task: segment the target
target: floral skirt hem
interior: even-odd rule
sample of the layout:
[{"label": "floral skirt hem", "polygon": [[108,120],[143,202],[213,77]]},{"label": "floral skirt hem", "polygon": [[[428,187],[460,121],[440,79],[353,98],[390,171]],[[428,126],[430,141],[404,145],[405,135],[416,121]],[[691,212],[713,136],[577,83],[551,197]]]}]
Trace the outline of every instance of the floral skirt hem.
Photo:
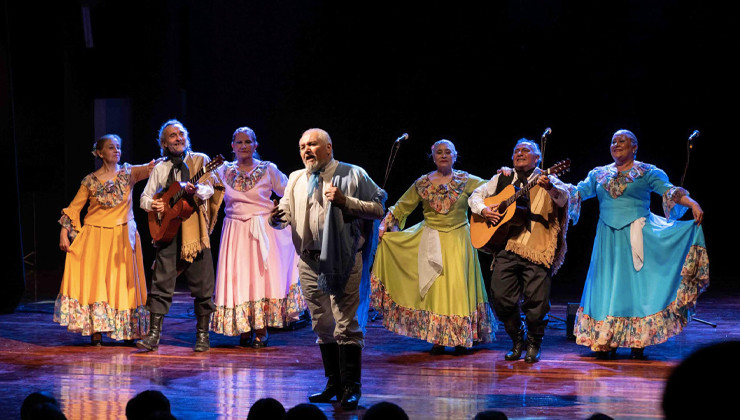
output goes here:
[{"label": "floral skirt hem", "polygon": [[234,336],[254,330],[259,330],[269,327],[281,328],[293,321],[297,320],[307,307],[300,288],[300,284],[296,283],[290,286],[287,297],[280,299],[262,299],[258,301],[250,301],[242,303],[234,307],[217,306],[216,311],[211,315],[210,330],[216,333],[228,336]]},{"label": "floral skirt hem", "polygon": [[644,317],[615,317],[609,316],[604,320],[596,320],[583,313],[583,306],[578,309],[575,326],[576,344],[588,346],[594,351],[609,351],[618,347],[641,348],[662,343],[681,332],[693,315],[696,302],[699,296],[708,286],[709,282],[707,253],[705,248],[700,246],[692,246],[685,260],[681,273],[682,279],[676,294],[676,299],[670,303],[668,307],[657,313]]},{"label": "floral skirt hem", "polygon": [[446,346],[457,346],[472,347],[475,342],[490,342],[495,339],[494,332],[496,328],[495,318],[488,302],[479,302],[476,308],[469,316],[447,315],[436,314],[430,311],[410,308],[396,304],[386,290],[382,282],[373,274],[371,278],[371,305],[383,315],[383,326],[394,333],[424,340],[430,343]]},{"label": "floral skirt hem", "polygon": [[84,336],[88,336],[98,332],[107,333],[110,338],[117,340],[128,340],[140,338],[148,333],[149,325],[149,313],[145,306],[129,309],[115,309],[106,302],[96,302],[89,305],[81,305],[78,300],[61,294],[56,298],[53,321],[67,327],[70,332],[79,332]]}]

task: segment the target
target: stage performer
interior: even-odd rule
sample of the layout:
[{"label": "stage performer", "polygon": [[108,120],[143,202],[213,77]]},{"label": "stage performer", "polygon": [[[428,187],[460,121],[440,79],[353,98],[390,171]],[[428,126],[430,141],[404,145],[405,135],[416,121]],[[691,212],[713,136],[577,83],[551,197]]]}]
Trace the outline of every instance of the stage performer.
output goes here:
[{"label": "stage performer", "polygon": [[[691,317],[699,294],[709,285],[708,261],[702,228],[703,210],[685,189],[673,186],[664,172],[655,166],[635,160],[638,144],[636,136],[630,130],[618,130],[612,136],[610,150],[614,163],[591,170],[586,179],[571,188],[571,217],[574,223],[578,220],[582,200],[598,197],[600,213],[590,264],[574,329],[577,343],[591,348],[599,358],[607,358],[614,355],[618,347],[630,347],[632,358],[643,359],[645,347],[665,342],[669,338],[680,333]],[[650,212],[650,192],[661,195],[666,219]],[[695,221],[676,221],[686,212],[690,207]]]},{"label": "stage performer", "polygon": [[[498,205],[487,207],[484,202],[485,198],[498,194],[508,185],[523,186],[536,179],[537,185],[519,199],[516,204],[520,213],[507,223],[509,228],[504,246],[494,252],[491,283],[494,311],[503,324],[513,343],[511,350],[505,354],[505,360],[512,361],[520,359],[526,345],[525,363],[535,363],[540,360],[542,343],[548,319],[551,278],[563,263],[566,249],[565,238],[567,230],[567,212],[568,194],[563,183],[553,176],[541,176],[541,171],[537,166],[542,155],[536,142],[523,138],[516,143],[512,156],[514,171],[503,171],[473,192],[468,200],[472,211],[496,224],[502,216],[496,210]],[[521,311],[525,316],[526,322],[522,322],[519,305],[521,299]]]},{"label": "stage performer", "polygon": [[[103,331],[115,340],[133,340],[147,333],[148,313],[145,306],[146,298],[146,283],[142,255],[141,243],[134,218],[131,191],[135,183],[148,177],[157,161],[142,165],[119,164],[121,153],[121,138],[113,133],[101,137],[94,145],[93,156],[103,164],[98,169],[84,177],[76,196],[68,207],[62,210],[60,240],[60,249],[66,252],[65,268],[60,291],[55,303],[53,319],[70,330],[91,336],[91,344],[101,345]],[[88,207],[83,226],[80,218],[80,213],[87,203]]]},{"label": "stage performer", "polygon": [[240,345],[261,348],[266,346],[268,341],[267,327],[282,327],[298,319],[307,308],[300,289],[297,263],[298,259],[292,240],[290,228],[278,230],[268,225],[269,215],[274,206],[270,198],[272,193],[282,197],[288,178],[271,162],[258,159],[256,134],[250,127],[240,127],[233,133],[231,145],[235,156],[235,161],[224,164],[217,171],[225,187],[225,216],[222,229],[216,279],[215,298],[216,310],[211,317],[211,330],[217,333],[232,336],[241,334]]},{"label": "stage performer", "polygon": [[[439,140],[432,145],[430,153],[437,170],[419,177],[388,212],[379,229],[380,242],[373,267],[371,282],[372,287],[371,302],[374,308],[383,314],[383,326],[394,333],[421,339],[433,344],[431,354],[442,354],[447,346],[455,347],[456,354],[464,354],[476,342],[491,342],[496,323],[488,301],[477,252],[472,246],[467,213],[469,195],[486,180],[453,168],[458,155],[454,145],[450,140]],[[424,220],[401,232],[408,216],[418,207],[421,202]]]},{"label": "stage performer", "polygon": [[290,174],[284,196],[273,210],[270,223],[279,228],[291,225],[294,246],[300,256],[299,265],[301,287],[311,313],[312,327],[317,336],[327,382],[324,390],[308,397],[311,402],[327,402],[336,396],[344,409],[356,409],[361,395],[361,353],[364,346],[364,327],[369,307],[369,272],[371,261],[377,242],[377,226],[384,213],[385,191],[378,187],[361,167],[334,160],[332,140],[326,131],[315,128],[305,131],[299,141],[299,149],[305,168]]},{"label": "stage performer", "polygon": [[192,152],[188,131],[180,121],[172,119],[164,123],[159,131],[159,144],[165,160],[154,167],[152,174],[140,198],[140,207],[149,212],[164,212],[165,206],[161,198],[155,198],[156,194],[166,189],[174,182],[187,182],[184,192],[192,197],[196,205],[192,215],[183,221],[175,238],[169,242],[156,244],[155,264],[150,292],[147,301],[147,307],[150,312],[150,330],[148,335],[136,343],[139,348],[150,351],[158,349],[162,329],[163,319],[171,305],[177,277],[181,274],[185,274],[191,294],[194,298],[194,312],[196,316],[196,339],[194,350],[200,352],[210,350],[209,327],[210,315],[216,309],[212,299],[214,287],[214,274],[209,235],[215,225],[217,213],[224,191],[213,174],[206,174],[195,185],[187,181],[209,162],[210,158],[206,154]]}]

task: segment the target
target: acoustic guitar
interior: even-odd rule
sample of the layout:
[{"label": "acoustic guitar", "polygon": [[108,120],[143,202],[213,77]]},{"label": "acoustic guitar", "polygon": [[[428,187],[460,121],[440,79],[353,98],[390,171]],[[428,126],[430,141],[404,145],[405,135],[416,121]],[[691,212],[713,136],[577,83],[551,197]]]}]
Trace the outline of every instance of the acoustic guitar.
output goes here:
[{"label": "acoustic guitar", "polygon": [[557,163],[550,168],[542,172],[526,185],[518,189],[512,185],[508,185],[500,192],[496,195],[487,198],[483,201],[487,207],[498,205],[497,210],[501,216],[500,220],[494,224],[484,217],[477,214],[472,214],[470,222],[471,242],[475,248],[491,252],[504,246],[508,232],[509,222],[514,216],[516,211],[516,200],[526,193],[537,184],[539,177],[545,175],[558,175],[568,171],[571,163],[570,158]]},{"label": "acoustic guitar", "polygon": [[[194,211],[195,204],[191,196],[186,195],[185,188],[186,182],[173,182],[166,190],[156,194],[154,198],[163,200],[165,207],[163,212],[150,211],[148,215],[149,228],[152,239],[156,243],[166,243],[171,241],[176,236],[182,222],[190,217]],[[189,181],[191,183],[195,185],[201,177],[207,173],[219,167],[224,161],[224,157],[219,154],[199,170]]]}]

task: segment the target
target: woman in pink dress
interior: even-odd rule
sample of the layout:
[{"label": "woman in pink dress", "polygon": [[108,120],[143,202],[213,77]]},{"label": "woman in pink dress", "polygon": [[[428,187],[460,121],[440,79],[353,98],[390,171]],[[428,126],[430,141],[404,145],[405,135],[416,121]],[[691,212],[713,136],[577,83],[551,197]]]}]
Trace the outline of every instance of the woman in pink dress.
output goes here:
[{"label": "woman in pink dress", "polygon": [[234,132],[231,145],[236,159],[221,166],[217,171],[225,187],[225,216],[222,230],[214,299],[217,307],[211,318],[211,331],[230,336],[241,335],[240,345],[261,348],[267,346],[267,327],[282,327],[291,321],[297,320],[306,308],[298,279],[297,258],[289,229],[277,230],[269,226],[267,218],[274,205],[270,199],[272,192],[282,197],[288,178],[271,162],[259,160],[256,151],[258,145],[254,131],[247,127],[241,127]]}]

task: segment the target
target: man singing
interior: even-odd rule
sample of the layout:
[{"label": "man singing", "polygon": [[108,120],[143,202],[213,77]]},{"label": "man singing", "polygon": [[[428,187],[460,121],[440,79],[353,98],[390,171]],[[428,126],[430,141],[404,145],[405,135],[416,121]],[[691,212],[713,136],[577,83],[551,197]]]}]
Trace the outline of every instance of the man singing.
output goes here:
[{"label": "man singing", "polygon": [[327,383],[324,390],[308,397],[311,402],[327,402],[336,396],[344,409],[356,409],[361,395],[361,351],[364,346],[364,325],[368,309],[370,260],[376,246],[378,221],[384,216],[385,191],[378,187],[362,168],[334,160],[332,140],[326,131],[316,128],[305,131],[299,141],[300,155],[306,168],[291,173],[283,197],[271,214],[271,224],[279,229],[291,224],[294,244],[299,257],[299,273],[302,290],[311,312],[312,324],[320,349]]}]

